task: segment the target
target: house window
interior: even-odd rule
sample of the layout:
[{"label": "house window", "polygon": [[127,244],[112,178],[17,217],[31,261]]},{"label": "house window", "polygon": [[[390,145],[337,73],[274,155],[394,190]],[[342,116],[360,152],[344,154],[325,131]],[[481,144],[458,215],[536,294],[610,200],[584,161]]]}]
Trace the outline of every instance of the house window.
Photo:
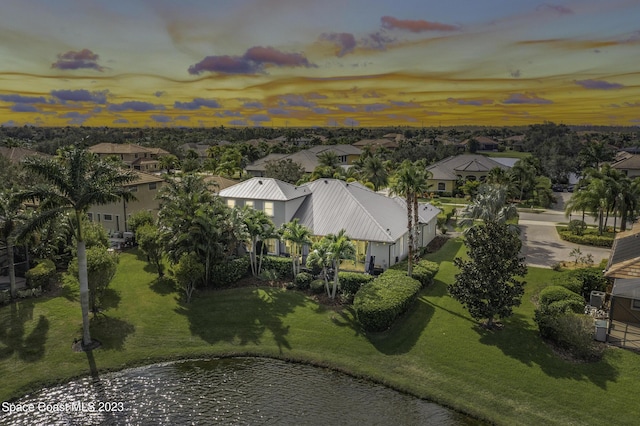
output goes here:
[{"label": "house window", "polygon": [[234,208],[236,204],[235,200],[232,199],[228,199],[226,202],[228,207],[230,208]]},{"label": "house window", "polygon": [[631,305],[631,309],[636,310],[640,310],[640,299],[632,299]]},{"label": "house window", "polygon": [[273,202],[265,201],[264,204],[264,212],[267,216],[272,217],[274,216],[274,206]]},{"label": "house window", "polygon": [[94,221],[93,220],[93,213],[87,213],[87,217],[90,222]]},{"label": "house window", "polygon": [[155,182],[151,182],[153,183],[149,183],[149,190],[155,190],[157,186],[157,183]]},{"label": "house window", "polygon": [[110,214],[104,214],[103,216],[103,220],[106,221],[112,221],[113,219],[112,215]]},{"label": "house window", "polygon": [[254,208],[254,201],[252,200],[246,200],[245,202],[245,206],[247,207]]},{"label": "house window", "polygon": [[446,187],[445,183],[443,182],[439,182],[438,185],[438,191],[445,191]]}]

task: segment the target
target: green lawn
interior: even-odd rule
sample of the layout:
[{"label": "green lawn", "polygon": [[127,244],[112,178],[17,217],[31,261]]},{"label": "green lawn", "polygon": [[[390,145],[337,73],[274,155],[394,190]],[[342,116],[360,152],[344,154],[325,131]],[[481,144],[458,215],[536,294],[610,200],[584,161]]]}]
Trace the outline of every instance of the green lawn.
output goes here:
[{"label": "green lawn", "polygon": [[[640,360],[636,353],[611,348],[600,363],[580,364],[563,361],[540,341],[532,317],[534,307],[530,299],[558,273],[551,270],[531,268],[523,302],[501,331],[489,332],[479,328],[459,304],[447,295],[446,283],[451,282],[456,271],[451,260],[464,252],[460,241],[450,240],[441,250],[428,257],[442,265],[434,284],[425,290],[409,313],[387,332],[369,335],[360,330],[350,309],[339,312],[323,307],[299,292],[259,287],[206,292],[195,295],[191,305],[183,305],[169,286],[157,281],[143,260],[134,253],[122,253],[107,314],[91,322],[93,336],[103,342],[103,348],[94,352],[92,362],[101,371],[173,358],[226,355],[263,355],[324,365],[374,380],[499,424],[598,424],[612,421],[616,424],[637,424]],[[0,309],[0,402],[44,384],[90,373],[88,354],[71,352],[72,339],[80,336],[81,319],[77,291],[67,290],[58,297],[22,301]]]},{"label": "green lawn", "polygon": [[532,155],[528,152],[513,151],[509,150],[510,151],[498,152],[481,152],[481,154],[490,157],[500,157],[513,158],[517,158],[521,159]]}]

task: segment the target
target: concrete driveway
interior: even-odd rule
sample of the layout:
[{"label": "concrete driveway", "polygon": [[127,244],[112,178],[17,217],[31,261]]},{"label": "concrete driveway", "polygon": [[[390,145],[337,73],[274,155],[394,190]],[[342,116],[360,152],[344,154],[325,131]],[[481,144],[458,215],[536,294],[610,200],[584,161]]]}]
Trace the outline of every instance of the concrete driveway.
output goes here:
[{"label": "concrete driveway", "polygon": [[[556,193],[560,201],[551,209],[538,213],[520,212],[519,225],[521,229],[521,238],[523,243],[522,252],[528,265],[533,266],[549,268],[561,261],[570,261],[575,260],[568,255],[575,248],[579,248],[583,255],[592,254],[596,266],[601,260],[609,257],[610,249],[575,244],[559,239],[555,226],[559,223],[568,221],[563,212],[564,202],[572,195],[567,193]],[[588,224],[593,222],[592,218],[586,216],[585,220]]]}]

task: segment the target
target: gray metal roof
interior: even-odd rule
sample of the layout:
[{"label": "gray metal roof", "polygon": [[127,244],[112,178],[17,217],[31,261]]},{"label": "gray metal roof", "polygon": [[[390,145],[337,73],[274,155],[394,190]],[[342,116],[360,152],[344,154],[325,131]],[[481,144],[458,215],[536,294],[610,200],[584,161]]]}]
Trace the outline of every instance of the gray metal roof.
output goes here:
[{"label": "gray metal roof", "polygon": [[224,198],[265,200],[274,201],[285,201],[290,200],[304,196],[309,195],[309,189],[302,186],[296,186],[271,178],[259,177],[256,177],[232,186],[220,191],[219,195]]},{"label": "gray metal roof", "polygon": [[465,154],[463,155],[449,157],[427,167],[427,170],[430,171],[434,180],[456,180],[458,171],[481,172],[487,172],[496,167],[507,170],[509,167],[486,156],[477,154]]},{"label": "gray metal roof", "polygon": [[[300,219],[301,223],[309,228],[314,235],[326,235],[330,233],[338,233],[341,229],[345,229],[350,238],[358,240],[393,243],[407,232],[407,215],[404,203],[375,192],[357,183],[347,183],[343,181],[331,179],[320,179],[304,185],[311,191],[311,196],[307,197],[294,216]],[[431,209],[426,209],[421,217],[432,217]]]}]

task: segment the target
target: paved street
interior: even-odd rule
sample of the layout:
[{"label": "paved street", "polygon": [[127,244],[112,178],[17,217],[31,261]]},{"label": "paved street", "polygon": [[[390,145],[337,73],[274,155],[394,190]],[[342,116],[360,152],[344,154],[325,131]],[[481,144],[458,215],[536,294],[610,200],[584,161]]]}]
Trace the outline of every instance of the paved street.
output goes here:
[{"label": "paved street", "polygon": [[[522,251],[526,258],[527,264],[531,266],[550,267],[561,261],[569,261],[573,260],[568,254],[575,248],[579,248],[584,255],[589,254],[593,256],[596,265],[603,259],[608,258],[610,249],[580,245],[567,242],[560,239],[555,228],[556,224],[560,222],[568,222],[569,219],[565,217],[563,212],[564,204],[571,194],[567,193],[555,193],[561,199],[553,208],[541,213],[533,213],[521,212],[519,222],[523,244]],[[594,223],[593,218],[586,216],[585,220],[589,225]],[[574,215],[573,219],[582,217]]]}]

